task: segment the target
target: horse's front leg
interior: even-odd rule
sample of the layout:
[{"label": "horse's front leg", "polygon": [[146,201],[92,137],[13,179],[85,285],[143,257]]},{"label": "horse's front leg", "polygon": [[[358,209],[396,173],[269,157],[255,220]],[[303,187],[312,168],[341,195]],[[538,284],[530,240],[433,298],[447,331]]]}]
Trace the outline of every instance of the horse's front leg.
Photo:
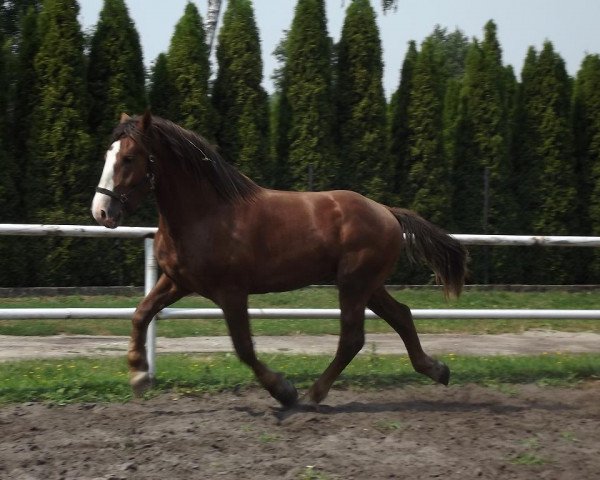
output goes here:
[{"label": "horse's front leg", "polygon": [[139,304],[132,318],[132,328],[128,354],[128,362],[130,373],[130,383],[136,396],[141,395],[151,384],[152,380],[149,375],[146,348],[147,328],[153,317],[161,310],[189,293],[188,291],[183,289],[176,284],[166,275],[162,274],[155,286],[143,300]]},{"label": "horse's front leg", "polygon": [[249,366],[262,386],[278,401],[284,406],[290,406],[296,403],[298,396],[297,391],[293,384],[284,378],[283,374],[270,370],[266,365],[257,359],[252,338],[247,307],[247,295],[236,293],[221,296],[218,302],[223,311],[233,345],[240,360]]}]

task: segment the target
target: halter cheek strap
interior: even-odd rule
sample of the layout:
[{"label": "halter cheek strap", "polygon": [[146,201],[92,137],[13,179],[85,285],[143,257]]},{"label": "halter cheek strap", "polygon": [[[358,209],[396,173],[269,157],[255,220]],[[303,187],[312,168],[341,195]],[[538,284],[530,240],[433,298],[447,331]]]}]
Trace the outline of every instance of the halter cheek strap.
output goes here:
[{"label": "halter cheek strap", "polygon": [[118,201],[124,206],[129,200],[130,195],[137,190],[142,187],[148,182],[150,186],[150,190],[153,191],[155,188],[155,176],[153,172],[151,167],[155,162],[155,158],[152,154],[149,157],[148,171],[145,176],[144,181],[139,183],[134,186],[126,193],[119,194],[113,191],[100,187],[96,187],[95,190],[97,192],[108,196]]}]

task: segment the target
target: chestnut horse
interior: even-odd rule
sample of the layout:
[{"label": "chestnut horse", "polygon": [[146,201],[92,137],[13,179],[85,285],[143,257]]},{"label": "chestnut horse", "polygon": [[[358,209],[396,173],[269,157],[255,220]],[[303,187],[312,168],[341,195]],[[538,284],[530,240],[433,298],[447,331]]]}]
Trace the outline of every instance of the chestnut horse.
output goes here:
[{"label": "chestnut horse", "polygon": [[364,345],[364,314],[366,306],[387,322],[402,338],[414,369],[437,382],[448,385],[450,372],[446,365],[428,356],[421,347],[409,308],[398,302],[385,290],[384,283],[403,249],[409,256],[426,262],[444,285],[446,294],[459,295],[464,284],[466,252],[460,243],[440,229],[409,210],[387,207],[351,191],[299,192],[278,191],[262,188],[227,163],[201,136],[148,113],[132,118],[124,115],[115,130],[92,206],[92,214],[99,224],[115,229],[122,221],[124,213],[133,211],[150,191],[154,192],[159,212],[159,225],[155,240],[155,256],[163,273],[153,289],[140,303],[133,317],[128,359],[131,386],[137,392],[143,391],[150,383],[145,345],[148,324],[159,311],[188,294],[195,292],[213,301],[222,309],[236,353],[253,371],[261,385],[285,407],[297,403],[298,395],[293,384],[258,360],[254,349],[247,309],[249,294],[286,291],[321,282],[334,282],[338,288],[341,313],[341,331],[337,350],[331,363],[306,393],[308,403],[317,404],[325,398],[334,381]]}]

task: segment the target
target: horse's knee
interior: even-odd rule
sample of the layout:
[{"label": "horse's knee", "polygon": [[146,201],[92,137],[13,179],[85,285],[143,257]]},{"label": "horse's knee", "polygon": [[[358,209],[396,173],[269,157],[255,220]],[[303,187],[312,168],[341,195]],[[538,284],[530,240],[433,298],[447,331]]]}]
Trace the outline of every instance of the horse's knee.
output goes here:
[{"label": "horse's knee", "polygon": [[359,353],[364,346],[365,342],[365,335],[363,330],[359,332],[353,332],[349,334],[344,335],[341,340],[340,345],[342,353],[347,354],[352,357]]},{"label": "horse's knee", "polygon": [[410,307],[402,303],[395,301],[395,307],[398,315],[402,317],[403,318],[412,318],[412,313]]},{"label": "horse's knee", "polygon": [[133,329],[144,329],[149,323],[153,317],[149,313],[149,309],[139,306],[135,311],[131,320]]},{"label": "horse's knee", "polygon": [[364,347],[365,341],[365,335],[363,331],[361,331],[354,335],[352,339],[351,346],[352,350],[356,353],[360,352],[360,350]]}]

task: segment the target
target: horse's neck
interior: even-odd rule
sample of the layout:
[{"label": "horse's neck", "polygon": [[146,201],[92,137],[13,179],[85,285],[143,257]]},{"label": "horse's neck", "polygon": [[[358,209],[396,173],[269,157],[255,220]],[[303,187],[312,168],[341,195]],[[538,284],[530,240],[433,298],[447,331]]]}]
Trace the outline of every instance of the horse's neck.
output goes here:
[{"label": "horse's neck", "polygon": [[173,167],[163,169],[156,181],[156,197],[158,209],[164,226],[168,226],[172,229],[185,228],[192,223],[197,223],[216,209],[219,199],[215,190],[204,180],[199,181],[187,172],[179,171]]}]

